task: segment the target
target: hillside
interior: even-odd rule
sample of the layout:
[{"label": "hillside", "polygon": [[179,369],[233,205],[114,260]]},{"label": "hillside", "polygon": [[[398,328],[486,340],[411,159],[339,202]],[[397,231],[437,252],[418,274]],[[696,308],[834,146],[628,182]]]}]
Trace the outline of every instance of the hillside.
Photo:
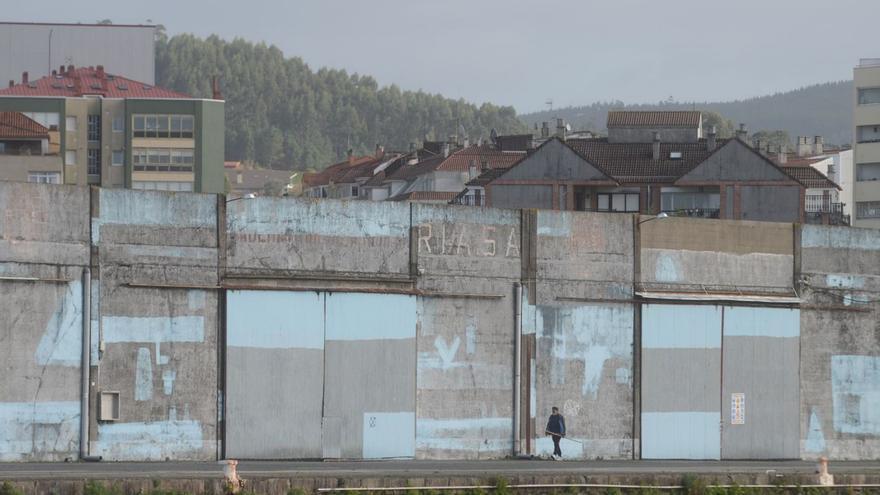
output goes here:
[{"label": "hillside", "polygon": [[170,38],[160,35],[156,45],[156,72],[158,85],[200,97],[211,97],[211,77],[220,76],[222,94],[226,100],[226,159],[231,160],[246,160],[281,169],[321,168],[343,158],[350,147],[357,154],[372,153],[378,143],[389,149],[408,149],[409,143],[444,138],[453,134],[466,134],[472,138],[487,137],[493,127],[501,133],[523,131],[524,127],[512,107],[501,107],[486,103],[480,106],[419,91],[403,91],[394,85],[381,88],[373,78],[338,70],[321,69],[314,71],[298,57],[286,58],[277,47],[251,43],[240,39],[229,41],[213,36],[203,39],[188,35],[176,35]]},{"label": "hillside", "polygon": [[621,102],[602,102],[586,106],[555,109],[551,112],[539,112],[521,115],[521,119],[531,127],[544,121],[552,121],[557,117],[565,118],[575,129],[604,130],[608,110],[623,108],[638,110],[666,109],[670,110],[693,109],[716,112],[736,123],[746,123],[751,132],[762,130],[785,130],[793,140],[796,136],[822,135],[827,143],[846,144],[851,142],[853,92],[851,80],[814,85],[791,91],[748,99],[724,102],[672,103],[626,105]]}]

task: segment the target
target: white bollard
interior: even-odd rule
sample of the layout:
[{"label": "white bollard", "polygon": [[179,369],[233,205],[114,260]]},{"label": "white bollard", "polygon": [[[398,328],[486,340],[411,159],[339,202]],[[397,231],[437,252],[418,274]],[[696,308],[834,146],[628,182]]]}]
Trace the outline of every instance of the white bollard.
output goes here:
[{"label": "white bollard", "polygon": [[224,464],[224,476],[229,492],[234,494],[239,493],[245,482],[237,475],[237,467],[238,461],[229,459],[230,460],[219,461]]},{"label": "white bollard", "polygon": [[819,462],[817,466],[818,478],[818,484],[825,486],[834,486],[834,479],[833,475],[829,474],[828,469],[828,459],[825,457],[820,457]]}]

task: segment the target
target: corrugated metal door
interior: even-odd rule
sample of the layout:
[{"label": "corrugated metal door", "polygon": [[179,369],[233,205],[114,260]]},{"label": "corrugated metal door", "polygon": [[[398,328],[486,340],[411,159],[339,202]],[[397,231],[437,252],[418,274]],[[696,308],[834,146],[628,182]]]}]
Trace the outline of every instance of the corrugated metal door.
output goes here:
[{"label": "corrugated metal door", "polygon": [[665,305],[648,304],[642,307],[642,371],[641,452],[644,459],[720,459],[721,381],[721,337],[722,309],[717,306]]},{"label": "corrugated metal door", "polygon": [[227,296],[227,356],[226,453],[228,458],[244,459],[253,458],[267,459],[318,458],[322,456],[322,406],[324,351],[324,295],[314,292],[249,291],[228,291]]},{"label": "corrugated metal door", "polygon": [[726,459],[768,459],[799,458],[799,341],[800,311],[795,309],[744,307],[724,307],[723,332],[723,400],[722,457]]},{"label": "corrugated metal door", "polygon": [[356,293],[331,293],[326,295],[325,385],[324,406],[325,425],[337,425],[340,434],[325,442],[324,457],[361,458],[388,458],[415,457],[415,443],[416,297],[407,295]]}]

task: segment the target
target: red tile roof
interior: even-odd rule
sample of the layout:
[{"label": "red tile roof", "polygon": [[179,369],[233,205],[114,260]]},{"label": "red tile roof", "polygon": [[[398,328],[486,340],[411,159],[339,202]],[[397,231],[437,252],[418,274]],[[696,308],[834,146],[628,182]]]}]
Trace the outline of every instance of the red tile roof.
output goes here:
[{"label": "red tile roof", "polygon": [[438,166],[436,170],[445,171],[468,171],[472,161],[480,168],[485,160],[488,169],[503,168],[508,168],[522,159],[527,156],[525,152],[503,152],[495,148],[487,144],[486,145],[474,146],[463,148],[453,153]]},{"label": "red tile roof", "polygon": [[792,166],[786,164],[781,166],[785,172],[801,183],[807,188],[828,189],[835,189],[842,190],[842,188],[832,181],[825,175],[811,166],[800,166],[796,165]]},{"label": "red tile roof", "polygon": [[692,128],[701,126],[701,112],[697,111],[610,111],[608,114],[606,127],[662,127],[666,128],[673,127],[685,127]]},{"label": "red tile roof", "polygon": [[54,76],[47,76],[30,81],[26,84],[18,84],[11,87],[0,89],[0,96],[78,97],[85,95],[100,95],[107,98],[148,98],[171,99],[191,99],[189,95],[147,84],[104,72],[100,66],[96,68],[89,67],[76,68]]},{"label": "red tile roof", "polygon": [[302,181],[305,187],[312,187],[334,183],[344,183],[348,181],[354,182],[354,178],[361,177],[368,177],[372,176],[372,168],[382,163],[381,159],[377,159],[373,156],[361,156],[356,157],[352,160],[348,160],[331,165],[319,172],[304,174]]},{"label": "red tile roof", "polygon": [[0,138],[39,139],[48,138],[48,129],[30,118],[19,112],[4,111],[0,113]]}]

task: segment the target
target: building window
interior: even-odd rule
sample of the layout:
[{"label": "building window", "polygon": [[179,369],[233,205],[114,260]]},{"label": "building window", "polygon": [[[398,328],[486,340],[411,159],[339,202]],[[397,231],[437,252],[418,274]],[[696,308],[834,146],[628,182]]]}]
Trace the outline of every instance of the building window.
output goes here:
[{"label": "building window", "polygon": [[124,152],[121,150],[114,150],[112,153],[112,159],[111,164],[114,166],[122,166],[124,163]]},{"label": "building window", "polygon": [[357,186],[351,186],[351,196],[354,197],[358,197],[359,195],[359,187]]},{"label": "building window", "polygon": [[76,164],[76,151],[66,151],[65,154],[65,164],[69,166],[75,166]]},{"label": "building window", "polygon": [[880,219],[880,201],[872,201],[868,202],[856,202],[856,219]]},{"label": "building window", "polygon": [[132,150],[133,167],[135,171],[185,172],[192,172],[194,161],[194,150],[190,149],[158,149],[136,148]]},{"label": "building window", "polygon": [[96,142],[100,141],[101,131],[101,119],[100,115],[89,115],[87,123],[88,127],[87,132],[88,141],[92,142]]},{"label": "building window", "polygon": [[100,175],[101,171],[100,150],[98,149],[89,149],[87,155],[87,173],[90,175]]},{"label": "building window", "polygon": [[68,116],[65,120],[65,130],[69,132],[75,132],[77,129],[77,118],[74,116]]},{"label": "building window", "polygon": [[124,132],[124,119],[121,117],[114,117],[112,120],[112,132]]},{"label": "building window", "polygon": [[857,164],[857,181],[875,181],[880,180],[880,163],[864,163],[860,164]]},{"label": "building window", "polygon": [[134,181],[132,184],[132,189],[145,190],[175,191],[188,192],[193,192],[193,182],[165,181]]},{"label": "building window", "polygon": [[597,193],[598,205],[598,211],[615,212],[639,212],[639,193]]},{"label": "building window", "polygon": [[30,172],[28,175],[28,182],[34,183],[61,184],[60,173],[56,172]]},{"label": "building window", "polygon": [[857,127],[857,142],[861,143],[880,142],[880,124],[876,125],[872,125],[862,126]]},{"label": "building window", "polygon": [[194,116],[190,115],[134,115],[133,120],[133,137],[160,138],[193,138],[194,134]]},{"label": "building window", "polygon": [[858,90],[858,105],[872,104],[876,104],[880,103],[880,88],[863,88]]}]

